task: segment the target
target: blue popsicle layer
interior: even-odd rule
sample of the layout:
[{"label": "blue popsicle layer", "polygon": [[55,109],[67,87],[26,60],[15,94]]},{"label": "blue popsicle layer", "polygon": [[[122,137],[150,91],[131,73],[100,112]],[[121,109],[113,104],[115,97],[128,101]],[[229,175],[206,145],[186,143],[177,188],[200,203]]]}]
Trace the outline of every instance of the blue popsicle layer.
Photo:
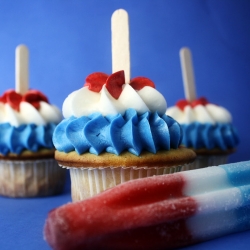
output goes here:
[{"label": "blue popsicle layer", "polygon": [[224,169],[226,171],[228,179],[231,185],[236,187],[246,185],[250,185],[250,161],[246,161],[244,162],[233,163],[229,164],[221,165],[219,166]]}]

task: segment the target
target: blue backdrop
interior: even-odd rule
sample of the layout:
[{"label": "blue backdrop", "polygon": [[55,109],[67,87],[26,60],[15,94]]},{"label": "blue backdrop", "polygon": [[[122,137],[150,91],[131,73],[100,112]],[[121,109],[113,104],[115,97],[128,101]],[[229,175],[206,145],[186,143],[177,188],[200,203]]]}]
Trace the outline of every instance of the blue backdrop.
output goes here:
[{"label": "blue backdrop", "polygon": [[[241,142],[236,153],[230,158],[231,162],[250,160],[249,142],[250,100],[250,0],[108,0],[14,0],[8,1],[0,0],[0,95],[7,89],[15,88],[15,47],[20,44],[25,44],[29,47],[30,55],[30,87],[46,93],[50,101],[61,108],[63,101],[69,93],[82,87],[85,77],[89,74],[96,71],[111,73],[111,28],[110,19],[112,14],[116,9],[123,8],[128,11],[130,19],[131,71],[132,77],[139,76],[145,76],[151,78],[156,84],[158,90],[164,94],[169,106],[174,105],[177,100],[184,98],[184,94],[179,59],[179,51],[181,47],[188,46],[192,50],[195,73],[197,94],[208,98],[211,102],[225,107],[232,113],[233,121],[239,132]],[[50,249],[44,240],[42,232],[44,223],[49,211],[54,208],[71,201],[70,194],[70,183],[68,178],[66,189],[62,195],[54,197],[29,199],[12,199],[0,196],[0,249]],[[250,243],[249,231],[191,246],[184,249],[247,249]]]},{"label": "blue backdrop", "polygon": [[87,75],[96,71],[111,73],[111,30],[110,19],[113,11],[121,7],[128,11],[130,19],[131,63],[131,73],[132,77],[141,75],[149,77],[156,83],[157,89],[163,93],[169,106],[174,105],[177,100],[184,97],[179,58],[180,47],[187,46],[192,50],[196,82],[197,95],[207,97],[209,101],[227,108],[232,113],[233,121],[239,132],[241,141],[237,152],[230,158],[232,162],[250,159],[250,152],[249,148],[250,134],[248,130],[250,118],[250,11],[250,1],[246,0],[171,0],[86,0],[20,1],[16,0],[8,1],[0,0],[0,91],[1,95],[7,88],[14,88],[15,77],[14,72],[15,68],[14,59],[15,47],[22,43],[26,44],[30,51],[30,87],[41,90],[48,95],[50,102],[56,104],[61,108],[63,101],[68,94],[82,86]]}]

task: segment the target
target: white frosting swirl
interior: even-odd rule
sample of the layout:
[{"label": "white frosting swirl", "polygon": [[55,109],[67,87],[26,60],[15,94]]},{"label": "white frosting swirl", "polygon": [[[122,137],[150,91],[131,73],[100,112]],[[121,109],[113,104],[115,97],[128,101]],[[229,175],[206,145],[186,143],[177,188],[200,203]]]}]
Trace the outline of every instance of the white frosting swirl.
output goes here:
[{"label": "white frosting swirl", "polygon": [[167,105],[166,101],[162,94],[155,89],[151,87],[147,86],[138,91],[134,89],[128,84],[124,84],[122,91],[118,99],[113,98],[106,88],[106,84],[104,84],[101,91],[99,93],[89,90],[87,86],[80,89],[71,93],[65,100],[63,104],[63,116],[66,118],[73,116],[78,117],[83,116],[87,116],[94,112],[100,112],[103,116],[110,115],[114,115],[119,113],[123,115],[128,108],[133,108],[140,114],[144,113],[148,111],[154,112],[158,112],[159,115],[163,115],[166,111]]},{"label": "white frosting swirl", "polygon": [[23,124],[30,124],[32,123],[38,125],[45,125],[51,122],[54,123],[59,123],[61,120],[62,116],[60,110],[55,106],[42,101],[40,101],[40,107],[38,111],[34,106],[27,102],[21,102],[20,105],[20,110],[19,112],[14,109],[7,103],[0,102],[0,123],[9,123],[13,126],[17,127]]},{"label": "white frosting swirl", "polygon": [[232,117],[228,110],[220,106],[215,105],[210,103],[205,105],[198,105],[194,107],[194,108],[189,105],[185,106],[183,110],[178,107],[179,106],[174,106],[167,109],[166,114],[172,117],[176,120],[181,124],[189,124],[193,122],[208,123],[214,124],[217,123],[231,123],[232,121]]}]

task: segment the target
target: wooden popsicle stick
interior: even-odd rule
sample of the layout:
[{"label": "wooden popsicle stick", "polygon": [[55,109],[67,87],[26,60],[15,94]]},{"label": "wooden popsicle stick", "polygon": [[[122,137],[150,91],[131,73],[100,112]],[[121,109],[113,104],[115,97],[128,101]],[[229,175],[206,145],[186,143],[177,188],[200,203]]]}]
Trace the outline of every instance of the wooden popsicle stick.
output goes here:
[{"label": "wooden popsicle stick", "polygon": [[128,14],[125,10],[121,9],[117,9],[113,14],[111,18],[112,48],[112,72],[114,73],[121,70],[124,70],[125,74],[125,82],[128,83],[130,82],[130,54],[129,33],[129,21]]},{"label": "wooden popsicle stick", "polygon": [[195,100],[196,98],[196,94],[195,81],[193,67],[192,61],[192,57],[190,49],[186,47],[180,49],[180,57],[182,73],[183,83],[184,87],[185,97],[190,102]]},{"label": "wooden popsicle stick", "polygon": [[29,64],[29,53],[28,48],[24,45],[20,45],[16,47],[15,56],[15,88],[16,92],[20,94],[24,94],[28,91],[29,87],[29,68],[28,70]]}]

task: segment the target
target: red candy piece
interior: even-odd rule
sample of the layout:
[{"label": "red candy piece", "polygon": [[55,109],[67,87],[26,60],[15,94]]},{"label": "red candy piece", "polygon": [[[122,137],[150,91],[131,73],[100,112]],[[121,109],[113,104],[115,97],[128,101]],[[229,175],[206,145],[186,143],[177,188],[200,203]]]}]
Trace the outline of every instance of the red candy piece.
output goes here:
[{"label": "red candy piece", "polygon": [[14,109],[18,111],[19,111],[20,102],[22,101],[22,97],[21,95],[17,93],[13,90],[14,91],[9,92],[6,97],[7,103],[9,103],[10,106]]},{"label": "red candy piece", "polygon": [[186,100],[180,100],[176,103],[176,107],[177,105],[181,110],[185,110],[183,109],[188,105],[192,106],[193,107],[197,106],[198,105],[202,105],[204,106],[208,104],[209,103],[206,98],[202,97],[200,98],[195,100],[191,102],[190,102]]},{"label": "red candy piece", "polygon": [[193,101],[192,100],[191,106],[194,107],[198,105],[203,105],[204,106],[208,104],[209,103],[206,98],[202,97],[198,99],[197,99]]},{"label": "red candy piece", "polygon": [[191,197],[186,197],[182,192],[186,181],[178,174],[173,175],[157,176],[136,180],[122,184],[103,192],[92,198],[83,201],[62,206],[50,212],[44,228],[45,239],[54,250],[99,249],[167,249],[174,247],[179,247],[190,243],[192,240],[184,220],[194,215],[197,209],[197,202]]},{"label": "red candy piece", "polygon": [[186,100],[182,99],[184,100],[180,100],[176,103],[176,107],[177,106],[182,110],[184,110],[185,107],[191,104]]},{"label": "red candy piece", "polygon": [[24,101],[29,103],[35,107],[37,109],[41,108],[40,107],[40,101],[43,101],[48,103],[48,100],[46,96],[39,91],[35,90],[29,90],[28,92],[23,95],[22,101]]},{"label": "red candy piece", "polygon": [[116,99],[118,99],[122,91],[122,85],[125,84],[125,77],[124,72],[123,70],[114,73],[109,76],[106,82],[106,87],[110,94]]},{"label": "red candy piece", "polygon": [[1,102],[7,103],[14,109],[18,111],[19,111],[19,107],[20,103],[22,100],[22,96],[19,94],[14,91],[16,90],[7,90],[0,99]]},{"label": "red candy piece", "polygon": [[140,90],[144,87],[147,86],[151,86],[149,87],[155,88],[155,86],[154,82],[149,79],[150,78],[142,77],[137,77],[133,78],[130,82],[130,86],[131,86],[136,90]]},{"label": "red candy piece", "polygon": [[0,101],[4,103],[8,103],[11,107],[17,111],[21,110],[20,109],[20,104],[22,101],[27,102],[34,106],[37,109],[41,108],[40,107],[39,101],[43,101],[48,103],[48,98],[39,91],[35,90],[30,90],[22,96],[14,90],[8,90],[0,97]]},{"label": "red candy piece", "polygon": [[87,76],[85,82],[84,86],[88,86],[88,89],[95,92],[100,92],[108,77],[108,75],[104,73],[100,72],[96,72]]},{"label": "red candy piece", "polygon": [[8,90],[5,92],[4,93],[0,98],[0,102],[6,103],[7,102],[6,97],[7,97],[7,93],[12,91],[14,90]]}]

